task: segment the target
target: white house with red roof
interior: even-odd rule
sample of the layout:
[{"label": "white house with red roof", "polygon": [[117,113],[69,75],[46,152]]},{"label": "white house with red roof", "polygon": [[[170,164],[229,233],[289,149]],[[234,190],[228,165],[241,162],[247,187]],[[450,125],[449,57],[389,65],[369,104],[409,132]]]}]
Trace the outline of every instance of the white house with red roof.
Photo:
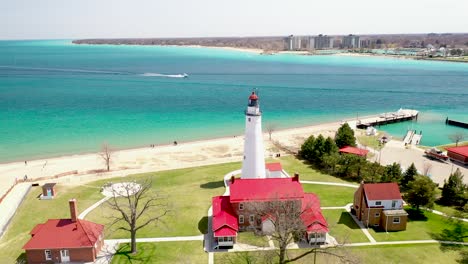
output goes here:
[{"label": "white house with red roof", "polygon": [[103,231],[105,226],[77,218],[78,214],[76,200],[72,198],[69,202],[71,218],[67,219],[50,219],[45,223],[36,225],[30,233],[32,238],[22,247],[26,252],[26,256],[29,264],[50,263],[77,262],[92,262],[96,260],[97,255],[101,249],[104,242]]},{"label": "white house with red roof", "polygon": [[399,188],[398,183],[361,183],[354,195],[353,211],[357,218],[361,221],[368,227],[374,227],[386,230],[387,231],[398,231],[406,229],[407,218],[408,214],[403,208],[403,202]]}]

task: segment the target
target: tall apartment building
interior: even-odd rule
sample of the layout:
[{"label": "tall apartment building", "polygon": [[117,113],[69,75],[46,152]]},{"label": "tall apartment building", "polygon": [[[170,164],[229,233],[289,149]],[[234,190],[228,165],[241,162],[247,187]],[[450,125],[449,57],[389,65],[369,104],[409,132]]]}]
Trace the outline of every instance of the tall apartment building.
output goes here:
[{"label": "tall apartment building", "polygon": [[329,49],[333,48],[333,38],[326,35],[323,35],[321,34],[315,37],[314,38],[314,48],[317,49]]},{"label": "tall apartment building", "polygon": [[361,47],[359,39],[359,36],[357,36],[350,34],[351,35],[345,36],[343,38],[343,48],[353,49],[355,48],[359,48]]},{"label": "tall apartment building", "polygon": [[292,51],[297,50],[301,50],[302,48],[302,37],[298,36],[291,35],[285,38],[285,49],[288,50]]}]

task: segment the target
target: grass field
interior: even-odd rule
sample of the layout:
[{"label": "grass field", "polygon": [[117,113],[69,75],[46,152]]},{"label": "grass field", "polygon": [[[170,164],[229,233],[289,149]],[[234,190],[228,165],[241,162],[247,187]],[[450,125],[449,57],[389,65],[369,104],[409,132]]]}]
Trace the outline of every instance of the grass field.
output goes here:
[{"label": "grass field", "polygon": [[208,254],[204,252],[202,242],[198,241],[186,241],[182,242],[169,242],[147,243],[138,243],[137,246],[138,253],[133,256],[130,252],[130,244],[121,244],[117,254],[112,259],[112,264],[125,264],[129,263],[136,264],[167,263],[202,263],[206,264],[208,261]]},{"label": "grass field", "polygon": [[[58,195],[55,199],[42,201],[37,199],[42,189],[34,186],[18,210],[6,232],[0,240],[0,263],[14,263],[17,258],[24,255],[22,247],[30,237],[29,233],[36,224],[44,222],[48,219],[61,218],[69,218],[68,200],[75,197],[78,201],[78,210],[82,211],[103,197],[99,192],[101,187],[107,182],[117,182],[152,178],[153,191],[169,196],[171,214],[164,219],[164,223],[157,226],[149,226],[140,230],[136,236],[141,237],[189,236],[205,233],[207,228],[207,211],[211,203],[211,197],[224,194],[223,176],[227,173],[240,168],[241,163],[228,163],[217,165],[133,175],[123,178],[117,178],[97,181],[81,186],[70,187],[59,184],[57,186]],[[407,231],[395,233],[372,233],[378,241],[384,241],[418,239],[432,239],[431,234],[440,233],[445,228],[455,226],[446,223],[443,217],[426,212],[428,221],[409,221]],[[148,254],[156,254],[158,258],[168,263],[177,263],[185,252],[195,252],[194,259],[199,260],[198,255],[206,257],[199,242],[192,244],[187,242],[173,243],[139,244],[146,249],[141,261],[136,263],[142,263]],[[331,235],[337,237],[338,241],[355,242],[363,242],[367,241],[363,234],[356,228],[348,214],[342,214],[342,210],[324,210],[323,212],[330,224]],[[353,200],[354,188],[320,185],[304,185],[304,191],[317,193],[321,201],[321,206],[343,206]],[[291,174],[298,172],[303,180],[334,182],[346,182],[337,178],[320,173],[310,168],[308,164],[289,156],[274,161],[281,161],[283,168]],[[111,211],[103,205],[91,212],[85,219],[108,225]],[[240,235],[240,242],[246,243],[263,244],[262,240],[250,233]],[[121,232],[114,232],[107,227],[106,232],[106,238],[127,238],[128,234]],[[115,261],[125,261],[126,255],[122,253]],[[201,262],[206,264],[206,259]]]},{"label": "grass field", "polygon": [[[406,231],[392,232],[376,231],[372,229],[369,229],[370,234],[379,242],[384,241],[414,240],[439,239],[440,234],[451,234],[445,230],[449,230],[452,231],[457,229],[457,223],[444,217],[426,211],[422,211],[422,215],[415,217],[410,217],[414,219],[409,219]],[[458,232],[464,233],[465,237],[468,233],[468,223],[463,222],[458,225],[458,227],[462,229]],[[458,241],[454,233],[452,237],[446,237],[442,240]],[[410,215],[414,215],[414,211],[409,208],[405,208]],[[464,241],[467,242],[468,238],[464,237]]]},{"label": "grass field", "polygon": [[320,203],[321,207],[345,206],[350,203],[353,203],[355,188],[336,186],[325,185],[311,184],[302,184],[303,188],[305,192],[311,192],[316,194],[320,199]]},{"label": "grass field", "polygon": [[238,232],[237,242],[239,243],[252,245],[260,247],[269,247],[268,240],[265,236],[257,236],[252,232],[240,232],[239,234]]},{"label": "grass field", "polygon": [[338,243],[347,243],[370,242],[367,238],[359,228],[358,226],[351,217],[349,213],[344,210],[321,210],[328,223],[330,232],[328,233],[336,239]]},{"label": "grass field", "polygon": [[[436,244],[427,244],[423,245],[404,245],[378,246],[347,248],[341,248],[329,249],[327,252],[345,257],[345,259],[354,261],[354,263],[367,263],[372,264],[376,263],[395,264],[417,264],[434,263],[455,264],[466,263],[468,255],[464,255],[465,260],[460,252],[465,249],[460,248],[442,247]],[[215,263],[245,264],[246,263],[258,264],[263,263],[276,263],[277,259],[276,252],[254,252],[232,253],[215,253]],[[316,263],[338,264],[343,262],[338,258],[329,254],[317,253]],[[292,262],[296,264],[307,264],[314,263],[314,254],[312,253]],[[307,250],[301,249],[296,250],[288,250],[288,258],[291,259],[307,252]]]}]

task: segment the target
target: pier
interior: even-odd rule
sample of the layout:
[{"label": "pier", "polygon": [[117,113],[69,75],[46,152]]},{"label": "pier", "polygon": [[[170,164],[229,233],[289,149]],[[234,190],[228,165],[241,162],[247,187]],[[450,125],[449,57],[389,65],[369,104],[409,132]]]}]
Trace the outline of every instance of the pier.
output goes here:
[{"label": "pier", "polygon": [[448,116],[446,119],[446,125],[457,126],[457,127],[468,128],[468,123],[452,120],[448,119]]},{"label": "pier", "polygon": [[364,120],[358,120],[356,127],[360,129],[366,129],[371,126],[375,127],[377,126],[394,123],[406,121],[411,120],[417,120],[418,114],[419,113],[417,110],[407,109],[400,109],[396,112],[384,113],[375,118],[375,120],[368,119]]}]

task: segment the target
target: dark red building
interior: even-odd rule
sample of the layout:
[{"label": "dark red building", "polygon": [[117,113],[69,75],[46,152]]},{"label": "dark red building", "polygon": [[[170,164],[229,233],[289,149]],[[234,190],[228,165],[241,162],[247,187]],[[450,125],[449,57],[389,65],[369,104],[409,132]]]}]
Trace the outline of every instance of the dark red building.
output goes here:
[{"label": "dark red building", "polygon": [[347,146],[340,149],[339,150],[340,153],[351,154],[359,156],[366,157],[369,151],[364,149],[357,148],[355,147]]},{"label": "dark red building", "polygon": [[95,261],[98,253],[104,244],[103,232],[105,226],[77,218],[78,213],[76,199],[69,200],[71,219],[50,219],[45,223],[36,225],[30,233],[32,238],[22,247],[26,252],[27,259],[29,264],[55,263],[70,262],[91,262]]},{"label": "dark red building", "polygon": [[447,148],[447,156],[452,160],[461,163],[465,165],[468,165],[468,145],[464,146],[463,146]]}]

